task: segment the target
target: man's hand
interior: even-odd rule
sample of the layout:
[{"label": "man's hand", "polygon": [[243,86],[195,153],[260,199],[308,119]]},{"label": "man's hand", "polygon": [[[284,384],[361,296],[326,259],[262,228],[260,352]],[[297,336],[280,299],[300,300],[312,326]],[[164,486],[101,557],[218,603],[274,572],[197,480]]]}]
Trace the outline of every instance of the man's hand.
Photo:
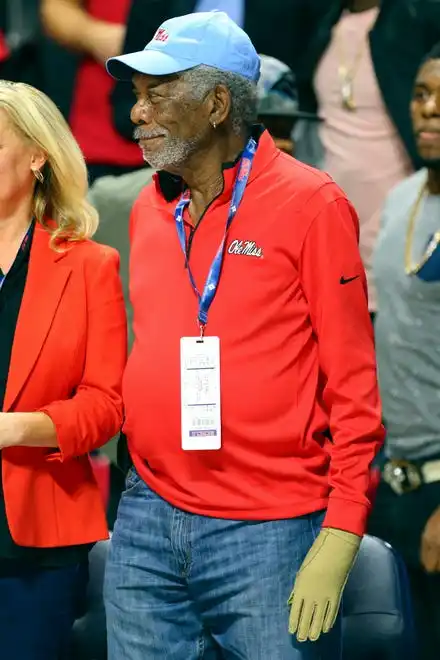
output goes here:
[{"label": "man's hand", "polygon": [[297,636],[298,641],[302,642],[307,640],[316,641],[322,633],[328,632],[333,626],[337,616],[343,591],[351,569],[357,556],[361,540],[359,536],[343,531],[325,527],[318,536],[307,555],[296,578],[294,588],[288,602],[292,606],[289,621],[289,632]]},{"label": "man's hand", "polygon": [[426,571],[430,573],[440,572],[440,507],[435,510],[426,523],[422,536],[421,543],[421,562]]}]

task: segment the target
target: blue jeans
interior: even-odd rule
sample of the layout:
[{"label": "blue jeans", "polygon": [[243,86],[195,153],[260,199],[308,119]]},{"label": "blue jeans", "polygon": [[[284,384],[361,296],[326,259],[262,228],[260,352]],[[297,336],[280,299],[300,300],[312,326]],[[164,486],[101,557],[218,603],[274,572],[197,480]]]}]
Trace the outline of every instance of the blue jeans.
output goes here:
[{"label": "blue jeans", "polygon": [[88,567],[85,563],[76,565],[50,569],[29,569],[12,576],[0,576],[0,657],[4,660],[59,660],[69,647],[72,627],[85,598],[88,579]]},{"label": "blue jeans", "polygon": [[287,601],[302,561],[320,530],[323,512],[295,519],[259,522],[217,519],[187,513],[172,506],[149,489],[132,468],[127,480],[127,488],[122,496],[112,539],[106,572],[105,585],[109,660],[336,660],[341,658],[341,628],[339,616],[334,628],[316,642],[299,643],[288,632],[289,609]]}]

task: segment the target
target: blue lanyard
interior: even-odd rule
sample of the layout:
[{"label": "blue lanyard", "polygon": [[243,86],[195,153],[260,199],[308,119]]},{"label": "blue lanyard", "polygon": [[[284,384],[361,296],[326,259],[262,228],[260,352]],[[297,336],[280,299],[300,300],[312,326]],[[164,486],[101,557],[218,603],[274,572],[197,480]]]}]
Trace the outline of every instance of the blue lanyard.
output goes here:
[{"label": "blue lanyard", "polygon": [[[202,337],[208,318],[208,312],[216,294],[220,278],[224,255],[225,246],[228,230],[237,212],[244,195],[245,190],[250,174],[257,146],[256,140],[250,138],[243,153],[234,186],[223,238],[212,263],[209,272],[202,294],[200,294],[191,271],[189,263],[187,265],[190,282],[197,296],[199,304],[198,319]],[[185,209],[190,204],[190,198],[185,192],[178,202],[175,212],[175,220],[178,237],[183,253],[187,256],[187,244],[183,218]]]}]

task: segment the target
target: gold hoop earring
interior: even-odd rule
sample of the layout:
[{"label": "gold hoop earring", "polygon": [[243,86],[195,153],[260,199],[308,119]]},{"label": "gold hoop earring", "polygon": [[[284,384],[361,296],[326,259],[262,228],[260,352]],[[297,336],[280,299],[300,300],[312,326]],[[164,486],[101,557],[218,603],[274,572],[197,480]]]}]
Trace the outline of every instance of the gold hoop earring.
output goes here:
[{"label": "gold hoop earring", "polygon": [[36,169],[34,170],[32,170],[35,177],[41,184],[44,182],[44,176],[40,170]]}]

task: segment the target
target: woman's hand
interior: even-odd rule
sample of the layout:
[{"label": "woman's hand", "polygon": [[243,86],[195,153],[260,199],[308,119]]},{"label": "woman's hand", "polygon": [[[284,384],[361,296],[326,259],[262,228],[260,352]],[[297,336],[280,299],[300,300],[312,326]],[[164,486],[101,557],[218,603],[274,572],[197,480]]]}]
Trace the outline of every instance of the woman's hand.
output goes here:
[{"label": "woman's hand", "polygon": [[0,413],[0,449],[3,449],[7,447],[15,446],[19,444],[21,432],[20,423],[16,416],[16,413]]},{"label": "woman's hand", "polygon": [[95,21],[93,27],[93,36],[90,41],[90,51],[95,60],[104,65],[110,57],[121,54],[125,36],[126,29],[124,25],[108,23],[103,21]]},{"label": "woman's hand", "polygon": [[49,416],[42,412],[22,413],[9,412],[5,413],[0,413],[0,449],[16,446],[41,447],[49,447],[53,448],[58,446],[55,426]]}]

